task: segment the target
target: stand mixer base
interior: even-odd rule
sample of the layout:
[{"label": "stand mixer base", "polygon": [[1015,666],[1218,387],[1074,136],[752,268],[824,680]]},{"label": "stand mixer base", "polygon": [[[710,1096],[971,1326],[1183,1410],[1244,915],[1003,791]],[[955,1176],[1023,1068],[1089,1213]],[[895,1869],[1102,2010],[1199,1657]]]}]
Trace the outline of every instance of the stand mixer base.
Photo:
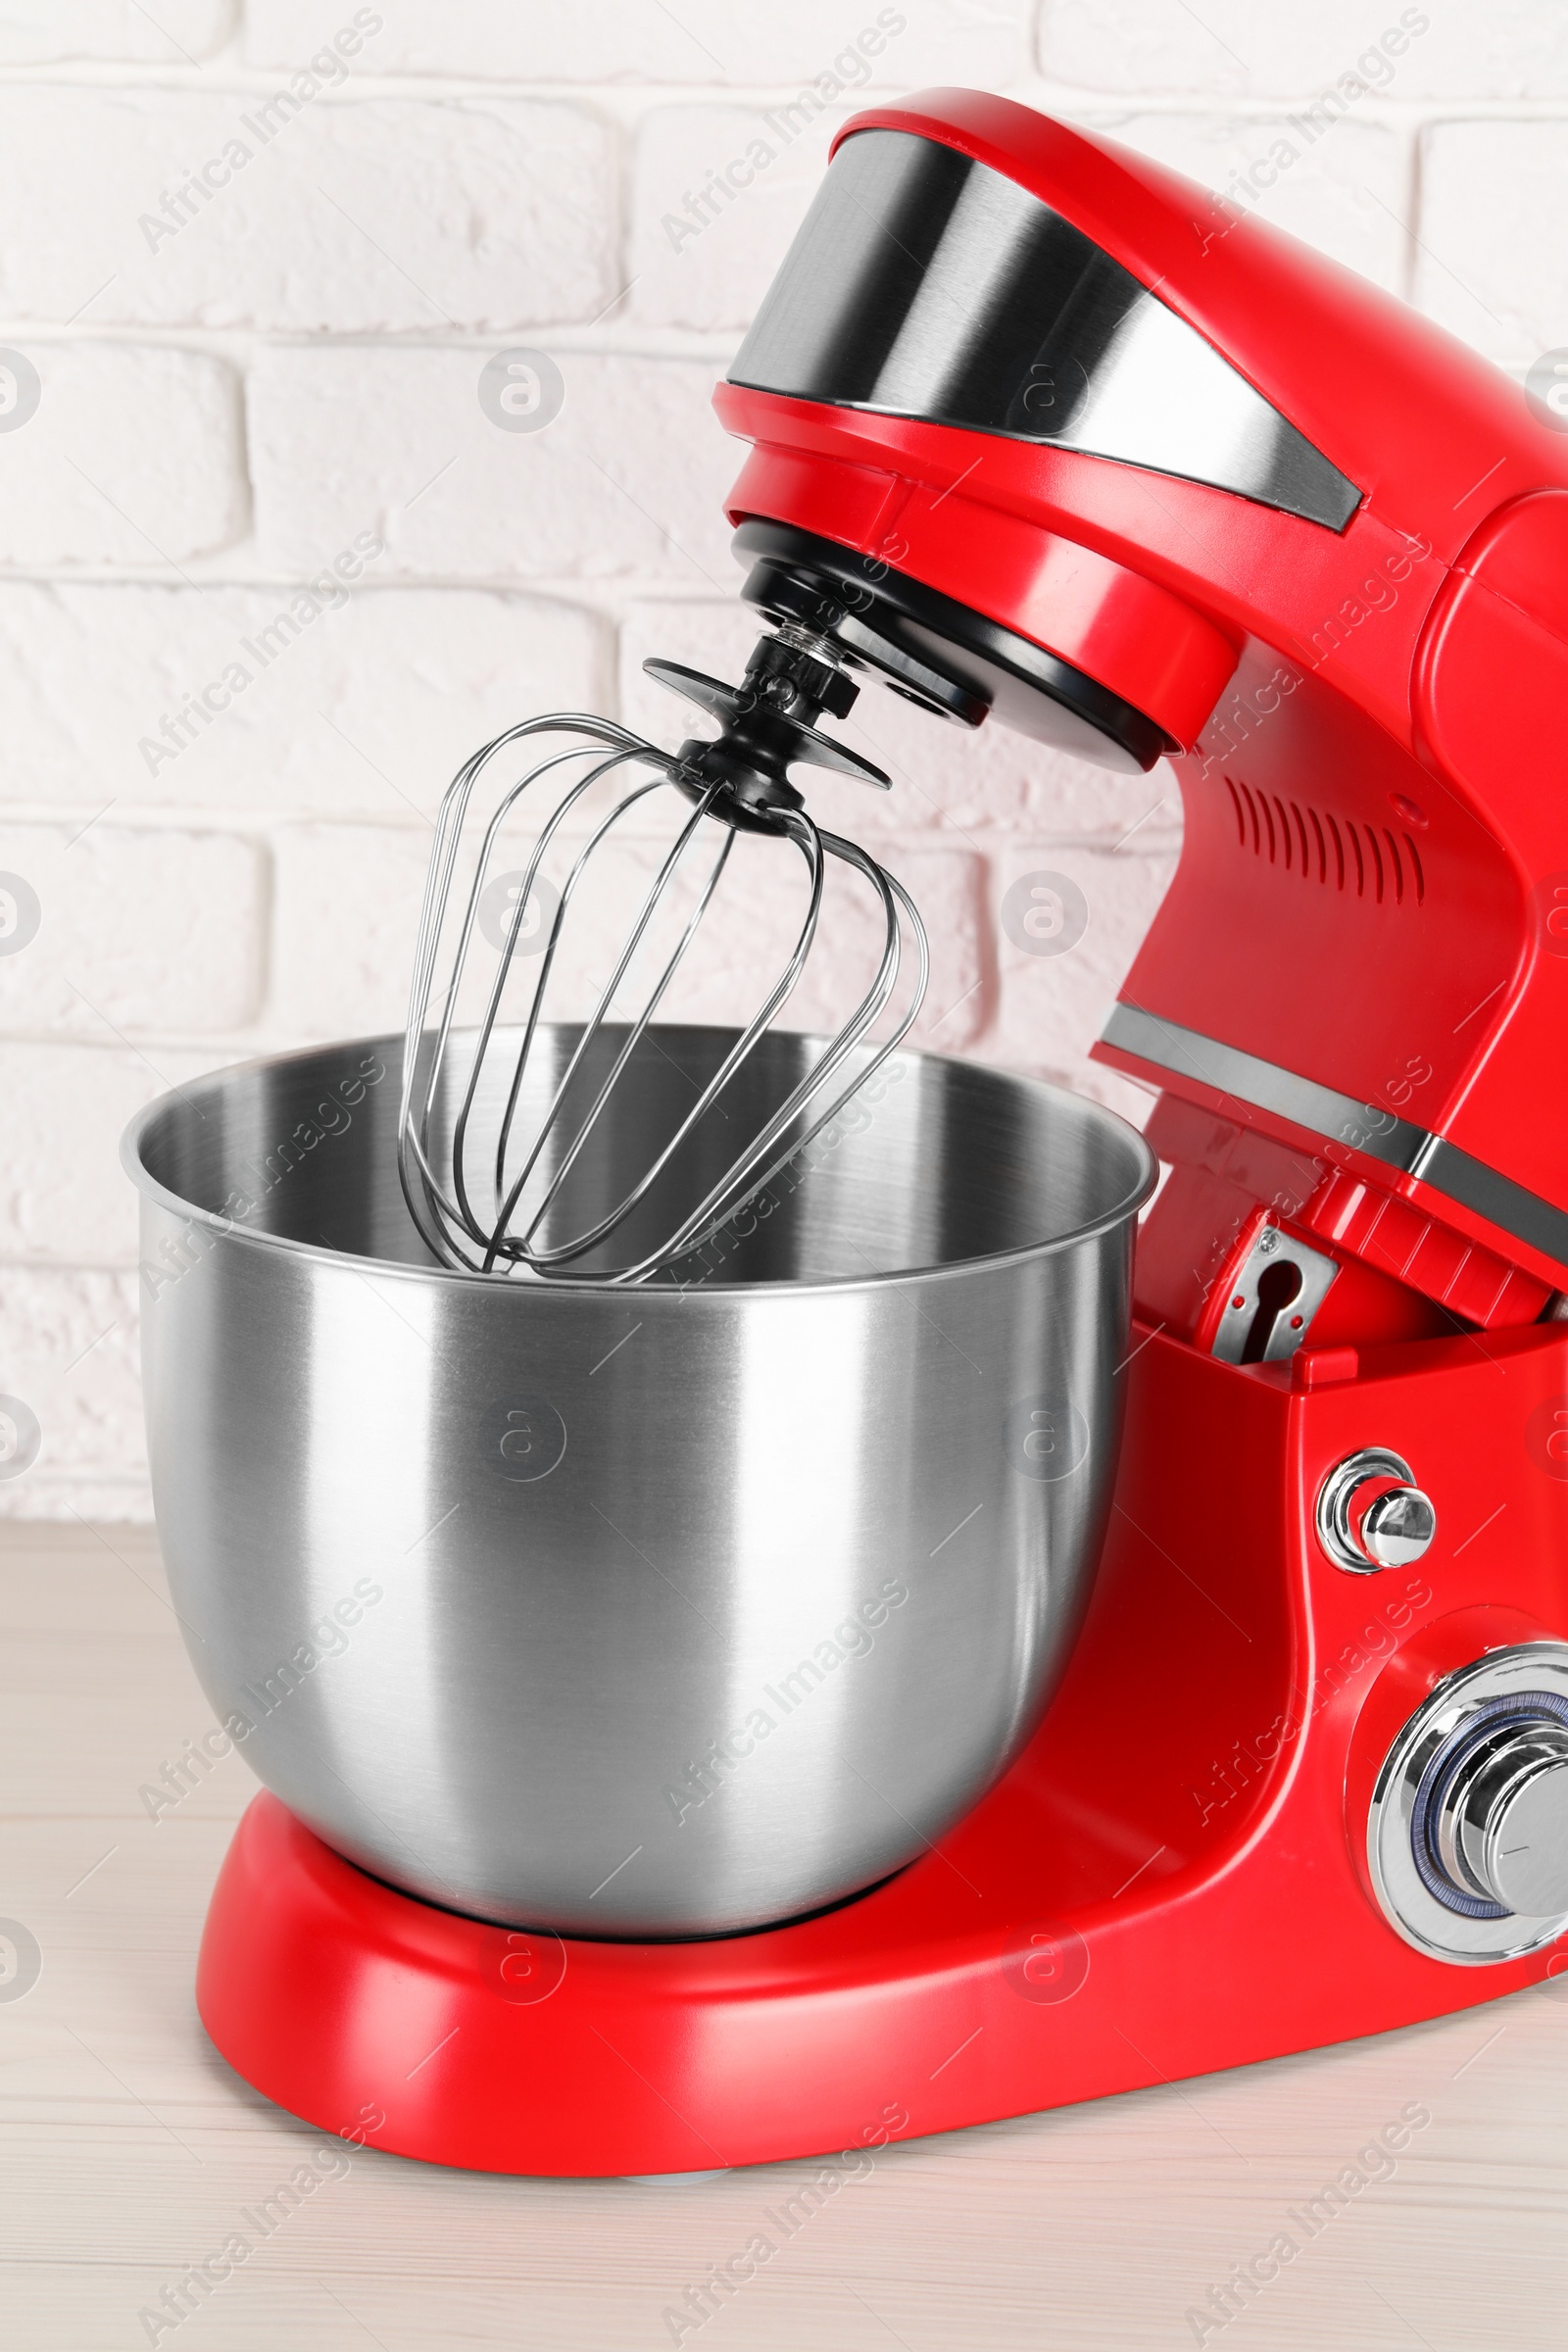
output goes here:
[{"label": "stand mixer base", "polygon": [[[197,2004],[215,2045],[249,2082],[286,2109],[356,2143],[470,2170],[583,2177],[700,2171],[868,2148],[1352,2038],[1480,2003],[1544,1979],[1562,1965],[1560,1944],[1480,1967],[1415,1949],[1381,1911],[1366,1869],[1366,1820],[1376,1772],[1413,1707],[1442,1677],[1493,1646],[1561,1636],[1560,1568],[1522,1446],[1505,1466],[1488,1424],[1568,1385],[1560,1326],[1502,1338],[1511,1377],[1458,1341],[1392,1350],[1358,1379],[1316,1388],[1284,1365],[1236,1368],[1152,1334],[1135,1352],[1117,1502],[1087,1626],[1047,1720],[1011,1770],[936,1849],[860,1898],[805,1923],[709,1942],[601,1943],[487,1926],[398,1893],[343,1860],[266,1792],[246,1812],[219,1877],[202,1943]],[[1372,1578],[1346,1576],[1317,1553],[1302,1496],[1368,1434],[1402,1441],[1408,1421],[1456,1486],[1454,1523],[1478,1525],[1504,1481],[1544,1540],[1511,1553],[1506,1579],[1469,1550]],[[1232,1463],[1234,1541],[1219,1536],[1201,1463]]]}]

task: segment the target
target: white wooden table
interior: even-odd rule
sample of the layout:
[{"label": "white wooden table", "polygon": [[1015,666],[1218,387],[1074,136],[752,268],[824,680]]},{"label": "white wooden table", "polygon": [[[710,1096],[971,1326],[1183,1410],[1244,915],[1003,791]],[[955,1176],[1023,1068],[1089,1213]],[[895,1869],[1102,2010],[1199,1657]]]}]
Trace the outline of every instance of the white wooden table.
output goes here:
[{"label": "white wooden table", "polygon": [[[1431,2112],[1389,2176],[1366,2186],[1230,2322],[1201,2335],[1209,2346],[1530,2352],[1568,2345],[1568,2000],[1539,1988],[1434,2026],[1200,2081],[893,2148],[808,2221],[716,2316],[678,2338],[707,2352],[809,2345],[813,2352],[949,2352],[952,2347],[1176,2347],[1200,2340],[1191,2313],[1410,2103]],[[203,1908],[230,1830],[255,1786],[238,1756],[155,1824],[137,1794],[212,1720],[177,1638],[153,1542],[138,1531],[8,1527],[0,1537],[0,1912],[37,1938],[42,1973],[23,1997],[0,2000],[0,2344],[11,2352],[115,2352],[150,2341],[140,2316],[193,2261],[213,2254],[321,2137],[261,2100],[212,2051],[196,2019],[191,1984]],[[674,2183],[559,2182],[443,2172],[369,2151],[308,2198],[188,2319],[155,2338],[186,2352],[490,2346],[655,2349],[677,2340],[664,2314],[712,2264],[740,2249],[811,2169],[791,2164]]]}]

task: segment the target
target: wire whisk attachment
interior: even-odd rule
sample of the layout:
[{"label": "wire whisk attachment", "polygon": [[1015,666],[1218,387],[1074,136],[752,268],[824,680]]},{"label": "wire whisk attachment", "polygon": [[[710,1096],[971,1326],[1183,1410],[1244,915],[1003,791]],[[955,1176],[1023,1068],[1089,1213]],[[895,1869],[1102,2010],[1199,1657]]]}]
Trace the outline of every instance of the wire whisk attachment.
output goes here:
[{"label": "wire whisk attachment", "polygon": [[[859,845],[814,824],[787,771],[796,763],[828,767],[887,790],[885,774],[811,723],[824,710],[845,716],[858,691],[823,641],[791,623],[757,645],[740,688],[663,661],[645,670],[720,720],[720,734],[666,752],[615,722],[585,713],[556,712],[509,727],[465,762],[441,802],[416,936],[398,1120],[398,1172],[411,1216],[433,1257],[454,1269],[555,1281],[640,1284],[678,1266],[741,1210],[851,1102],[906,1035],[924,997],[930,959],[924,927],[906,889]],[[627,1166],[617,1106],[635,1090],[640,1059],[662,1049],[655,1016],[691,953],[743,836],[792,846],[803,865],[807,905],[792,945],[754,1011],[641,1165]],[[786,1093],[758,1109],[755,1089],[736,1084],[799,983],[818,939],[826,877],[835,860],[868,886],[881,918],[881,947],[871,984]],[[546,1017],[553,985],[572,969],[573,931],[601,937],[592,917],[595,877],[615,840],[646,849],[647,818],[679,819],[592,996],[591,1010],[567,1027]],[[491,803],[464,897],[459,870],[480,782],[513,747],[525,743],[542,754]],[[545,807],[520,872],[498,875],[504,831],[529,794]],[[489,933],[497,955],[473,1031],[456,1026],[477,941]],[[536,969],[525,1006],[505,1004],[530,960]]]}]

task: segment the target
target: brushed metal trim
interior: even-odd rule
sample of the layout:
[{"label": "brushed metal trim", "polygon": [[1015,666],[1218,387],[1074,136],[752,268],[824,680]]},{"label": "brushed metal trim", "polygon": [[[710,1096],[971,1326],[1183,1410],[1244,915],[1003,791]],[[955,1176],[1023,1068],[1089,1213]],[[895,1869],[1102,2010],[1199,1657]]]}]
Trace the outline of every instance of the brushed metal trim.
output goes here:
[{"label": "brushed metal trim", "polygon": [[728,381],[779,394],[1068,449],[1218,488],[1341,532],[1362,492],[1201,334],[1069,220],[1008,176],[934,139],[873,126],[842,144],[735,360]]},{"label": "brushed metal trim", "polygon": [[1100,1041],[1178,1076],[1185,1076],[1421,1181],[1513,1238],[1568,1267],[1568,1213],[1433,1132],[1251,1054],[1125,1003],[1115,1004]]}]

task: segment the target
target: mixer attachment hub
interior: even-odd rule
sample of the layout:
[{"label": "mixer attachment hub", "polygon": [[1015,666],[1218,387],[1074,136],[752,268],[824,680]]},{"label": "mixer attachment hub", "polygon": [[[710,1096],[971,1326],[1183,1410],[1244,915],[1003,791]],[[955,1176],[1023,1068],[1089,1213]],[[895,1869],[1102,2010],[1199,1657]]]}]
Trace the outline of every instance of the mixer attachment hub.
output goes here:
[{"label": "mixer attachment hub", "polygon": [[858,697],[858,687],[837,663],[824,642],[798,631],[761,638],[751,656],[741,687],[735,688],[669,661],[646,660],[645,673],[721,719],[723,732],[714,740],[692,739],[681,746],[671,778],[694,802],[708,805],[710,813],[740,829],[776,829],[776,810],[801,810],[805,798],[788,779],[788,768],[795,762],[837,770],[884,790],[891,787],[882,769],[817,730],[813,722],[824,710],[842,719]]}]

